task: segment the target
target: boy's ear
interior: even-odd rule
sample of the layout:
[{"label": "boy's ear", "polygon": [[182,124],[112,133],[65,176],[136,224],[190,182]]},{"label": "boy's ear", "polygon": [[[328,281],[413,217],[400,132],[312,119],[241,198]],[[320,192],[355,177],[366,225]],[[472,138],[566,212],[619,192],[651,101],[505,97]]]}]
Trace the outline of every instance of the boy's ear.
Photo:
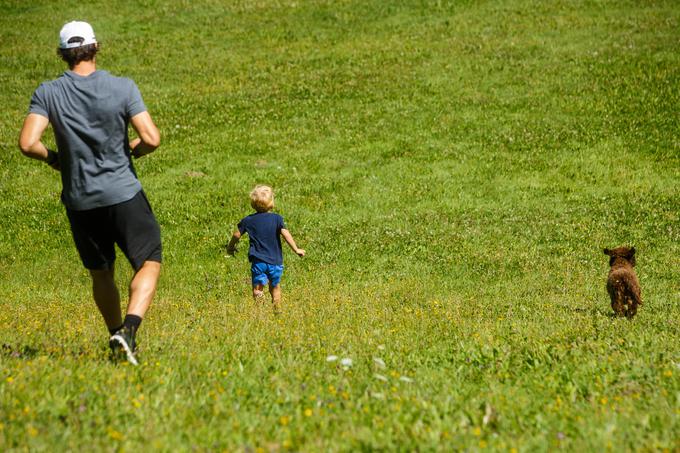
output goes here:
[{"label": "boy's ear", "polygon": [[611,256],[611,252],[610,249],[606,248],[605,247],[603,251],[605,255]]}]

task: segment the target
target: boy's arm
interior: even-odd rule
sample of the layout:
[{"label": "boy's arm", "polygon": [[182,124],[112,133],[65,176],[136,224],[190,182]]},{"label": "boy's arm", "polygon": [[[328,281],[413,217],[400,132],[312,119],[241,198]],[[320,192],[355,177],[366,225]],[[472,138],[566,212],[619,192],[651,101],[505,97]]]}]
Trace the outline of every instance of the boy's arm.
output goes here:
[{"label": "boy's arm", "polygon": [[240,240],[241,234],[239,230],[236,230],[233,234],[229,243],[227,246],[227,252],[229,255],[233,255],[236,251],[236,246]]},{"label": "boy's arm", "polygon": [[294,252],[302,258],[305,254],[305,250],[303,249],[298,248],[291,234],[287,229],[283,228],[280,231],[285,240]]}]

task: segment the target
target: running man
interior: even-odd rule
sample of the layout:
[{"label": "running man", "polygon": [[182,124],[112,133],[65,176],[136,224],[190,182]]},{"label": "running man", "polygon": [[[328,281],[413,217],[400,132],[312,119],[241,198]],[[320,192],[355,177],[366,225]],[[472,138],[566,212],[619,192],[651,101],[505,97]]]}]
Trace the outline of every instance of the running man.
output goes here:
[{"label": "running man", "polygon": [[[83,264],[91,275],[94,300],[109,330],[109,344],[115,356],[125,357],[132,364],[137,365],[135,335],[156,291],[162,260],[160,229],[135,172],[132,160],[153,152],[160,144],[160,134],[146,108],[136,84],[130,79],[117,77],[96,68],[96,55],[100,47],[89,23],[73,21],[61,28],[58,53],[70,68],[61,77],[41,84],[33,93],[28,113],[20,133],[19,146],[25,156],[42,161],[61,173],[62,187],[61,199],[65,207],[75,244]],[[129,287],[129,299],[126,316],[122,319],[120,295],[114,279],[115,243],[122,250],[135,271]],[[53,127],[58,151],[48,149],[40,140],[49,123]],[[138,137],[130,141],[128,137],[128,124],[132,125]]]}]

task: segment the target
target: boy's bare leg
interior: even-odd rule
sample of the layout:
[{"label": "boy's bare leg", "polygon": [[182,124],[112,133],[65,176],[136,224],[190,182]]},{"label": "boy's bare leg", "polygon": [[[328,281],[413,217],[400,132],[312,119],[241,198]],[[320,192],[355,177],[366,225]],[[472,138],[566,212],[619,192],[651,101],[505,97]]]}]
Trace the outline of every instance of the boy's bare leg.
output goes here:
[{"label": "boy's bare leg", "polygon": [[129,302],[127,312],[127,314],[134,315],[143,318],[151,303],[156,292],[157,284],[160,275],[161,263],[154,261],[145,261],[140,269],[136,272],[131,281],[130,286]]},{"label": "boy's bare leg", "polygon": [[260,284],[253,286],[253,297],[256,302],[261,301],[264,295],[263,288],[264,290],[264,285]]},{"label": "boy's bare leg", "polygon": [[277,311],[280,309],[281,295],[281,288],[280,284],[273,287],[270,285],[269,289],[271,297],[272,297],[272,302],[274,310]]},{"label": "boy's bare leg", "polygon": [[108,329],[116,329],[122,325],[120,297],[114,278],[114,268],[107,270],[89,270],[92,279],[93,289],[93,296],[96,304],[105,321]]}]

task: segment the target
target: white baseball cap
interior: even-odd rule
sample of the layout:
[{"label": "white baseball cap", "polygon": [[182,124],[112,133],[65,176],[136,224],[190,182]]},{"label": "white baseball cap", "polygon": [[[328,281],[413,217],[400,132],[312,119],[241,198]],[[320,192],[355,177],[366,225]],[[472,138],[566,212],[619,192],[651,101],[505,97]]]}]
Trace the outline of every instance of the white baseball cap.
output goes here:
[{"label": "white baseball cap", "polygon": [[[78,21],[72,21],[63,26],[60,32],[60,48],[63,49],[74,48],[97,43],[92,26],[86,22]],[[82,38],[82,41],[76,40],[73,42],[68,42],[73,38]]]}]

